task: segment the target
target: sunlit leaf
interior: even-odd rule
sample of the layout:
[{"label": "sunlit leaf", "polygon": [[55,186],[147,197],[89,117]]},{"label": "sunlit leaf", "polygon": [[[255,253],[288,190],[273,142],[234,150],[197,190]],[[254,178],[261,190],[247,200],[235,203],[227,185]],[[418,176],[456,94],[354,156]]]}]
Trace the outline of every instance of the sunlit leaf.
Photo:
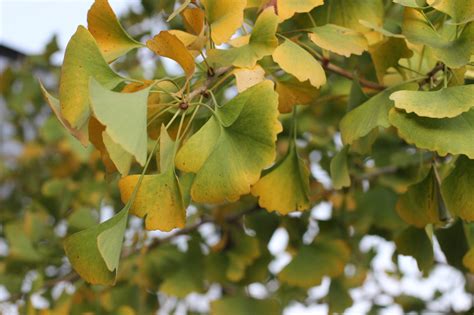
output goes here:
[{"label": "sunlit leaf", "polygon": [[261,66],[257,65],[254,67],[249,69],[245,68],[238,68],[233,71],[236,78],[236,84],[238,92],[242,92],[250,87],[255,85],[265,80],[265,70]]},{"label": "sunlit leaf", "polygon": [[75,271],[85,280],[93,284],[97,284],[110,285],[115,283],[116,274],[122,246],[123,239],[127,222],[128,212],[128,205],[120,211],[120,212],[110,219],[100,224],[74,234],[66,238],[64,242],[64,249],[69,260]]},{"label": "sunlit leaf", "polygon": [[302,211],[310,208],[309,196],[309,171],[304,162],[298,155],[296,145],[292,142],[285,157],[270,169],[264,172],[262,178],[252,187],[251,191],[253,195],[259,198],[259,205],[264,208],[270,211],[276,211],[282,214],[287,214],[293,211]]},{"label": "sunlit leaf", "polygon": [[326,83],[326,75],[320,63],[309,53],[298,45],[290,40],[286,40],[276,48],[272,55],[275,62],[279,64],[282,69],[296,77],[300,82],[302,82],[308,79],[313,86],[318,87]]},{"label": "sunlit leaf", "polygon": [[88,29],[95,39],[107,62],[111,62],[121,56],[124,55],[132,49],[142,47],[143,45],[132,38],[130,36],[123,28],[109,4],[107,0],[96,0],[88,12],[87,18],[88,24]]},{"label": "sunlit leaf", "polygon": [[474,20],[474,3],[470,0],[427,0],[427,3],[434,8],[447,14],[453,19],[454,23],[459,24],[470,22]]},{"label": "sunlit leaf", "polygon": [[251,68],[255,66],[256,62],[265,56],[271,55],[278,44],[278,41],[275,35],[279,19],[275,14],[271,8],[269,8],[262,12],[258,17],[247,44],[237,47],[226,49],[212,49],[208,51],[208,62],[221,66],[226,66],[233,65],[237,67],[247,68]]},{"label": "sunlit leaf", "polygon": [[443,180],[442,189],[443,196],[449,211],[467,221],[474,221],[474,161],[469,159],[464,156],[460,156],[456,162],[456,168]]},{"label": "sunlit leaf", "polygon": [[190,192],[195,202],[221,202],[225,200],[234,201],[238,199],[240,195],[250,193],[250,188],[259,178],[261,170],[272,162],[275,157],[275,148],[276,134],[281,131],[281,126],[278,120],[277,101],[277,96],[270,81],[265,81],[248,89],[217,110],[215,115],[196,133],[185,143],[177,155],[176,166],[183,171],[197,173]]},{"label": "sunlit leaf", "polygon": [[400,110],[392,109],[389,115],[390,123],[397,128],[399,136],[409,143],[423,149],[434,151],[443,156],[449,153],[455,155],[460,154],[464,154],[474,159],[474,109],[452,118],[437,119],[417,116],[414,114],[408,114]]},{"label": "sunlit leaf", "polygon": [[124,150],[133,155],[140,164],[144,165],[146,159],[147,149],[147,135],[146,130],[147,101],[150,87],[144,89],[133,93],[121,93],[108,90],[93,79],[91,79],[90,86],[90,99],[94,114],[98,121],[106,127],[105,131],[114,142],[122,146]]},{"label": "sunlit leaf", "polygon": [[414,83],[406,83],[383,91],[372,97],[367,101],[346,114],[342,120],[341,119],[340,127],[342,139],[345,144],[351,144],[356,140],[369,134],[370,131],[378,127],[382,127],[386,128],[390,127],[390,123],[388,119],[388,114],[394,103],[388,98],[394,91],[401,90],[410,90],[415,89],[419,86]]},{"label": "sunlit leaf", "polygon": [[368,49],[368,43],[364,35],[356,31],[340,26],[332,24],[325,24],[325,25],[311,29],[311,32],[308,37],[317,45],[322,48],[341,55],[348,57],[352,54],[360,55]]},{"label": "sunlit leaf", "polygon": [[434,118],[452,118],[458,116],[474,107],[474,85],[467,85],[463,86],[456,86],[445,88],[435,91],[397,91],[390,96],[390,99],[395,102],[395,107],[404,110],[408,113],[414,113],[419,116]]},{"label": "sunlit leaf", "polygon": [[345,265],[348,261],[350,257],[350,249],[344,241],[340,240],[321,240],[311,245],[302,245],[297,254],[293,259],[280,273],[277,277],[283,282],[292,285],[307,288],[320,284],[324,276],[335,277],[343,273]]},{"label": "sunlit leaf", "polygon": [[79,26],[76,32],[72,37],[67,46],[61,72],[61,77],[59,89],[59,97],[61,108],[61,114],[73,129],[80,129],[84,127],[90,115],[89,95],[89,81],[91,76],[107,89],[112,89],[124,80],[109,67],[98,47],[95,40],[86,28]]},{"label": "sunlit leaf", "polygon": [[216,0],[202,0],[201,2],[205,9],[207,20],[210,25],[211,35],[213,41],[217,44],[221,44],[227,41],[242,24],[243,22],[243,15],[246,4],[245,0],[226,1]]},{"label": "sunlit leaf", "polygon": [[277,0],[277,6],[278,16],[283,20],[289,19],[296,13],[302,13],[311,11],[314,8],[323,4],[324,0]]},{"label": "sunlit leaf", "polygon": [[164,57],[170,58],[177,62],[183,69],[185,73],[188,77],[192,75],[195,69],[195,65],[194,58],[186,48],[184,44],[176,36],[172,34],[168,31],[162,31],[157,35],[152,38],[153,39],[148,40],[146,44],[148,48],[157,54]]},{"label": "sunlit leaf", "polygon": [[199,8],[186,8],[181,12],[182,18],[183,16],[183,21],[188,32],[192,33],[195,35],[200,35],[204,27],[204,24],[205,14],[203,10]]}]

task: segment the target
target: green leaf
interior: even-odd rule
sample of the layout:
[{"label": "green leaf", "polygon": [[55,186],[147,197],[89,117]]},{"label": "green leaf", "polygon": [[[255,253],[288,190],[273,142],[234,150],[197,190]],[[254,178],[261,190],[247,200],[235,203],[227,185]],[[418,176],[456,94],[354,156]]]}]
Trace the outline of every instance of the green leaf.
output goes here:
[{"label": "green leaf", "polygon": [[420,148],[438,152],[442,156],[449,153],[454,155],[463,154],[474,159],[474,109],[453,118],[437,119],[417,116],[414,114],[409,114],[392,108],[389,114],[390,123],[398,129],[398,135],[407,142]]},{"label": "green leaf", "polygon": [[433,168],[424,179],[420,182],[410,186],[407,192],[400,196],[396,206],[396,210],[400,217],[407,223],[419,228],[423,228],[428,224],[439,223],[438,206],[438,195],[436,191],[438,188]]},{"label": "green leaf", "polygon": [[133,93],[122,93],[110,91],[92,78],[90,82],[90,86],[89,90],[91,103],[94,114],[98,121],[106,127],[105,131],[114,142],[122,146],[128,153],[132,154],[141,165],[144,165],[147,153],[147,105],[148,95],[151,87],[146,88]]},{"label": "green leaf", "polygon": [[278,120],[277,96],[270,81],[265,81],[246,90],[223,106],[216,109],[216,114],[196,133],[185,143],[177,155],[176,162],[177,167],[185,172],[197,173],[190,191],[192,199],[197,202],[208,202],[219,203],[225,200],[234,201],[242,195],[250,192],[250,186],[256,183],[259,178],[262,169],[272,163],[275,157],[275,143],[277,133],[281,131],[281,125]]},{"label": "green leaf", "polygon": [[341,121],[340,126],[342,139],[345,144],[351,144],[356,140],[369,134],[369,132],[378,127],[382,127],[387,128],[391,126],[388,118],[388,114],[394,103],[388,97],[395,91],[417,89],[418,85],[415,83],[407,83],[390,88],[383,91],[372,97],[366,102],[347,113]]},{"label": "green leaf", "polygon": [[64,249],[69,260],[75,271],[86,281],[93,284],[111,285],[115,283],[116,276],[122,245],[124,234],[126,228],[129,206],[127,205],[118,213],[113,217],[106,221],[100,224],[74,234],[66,238],[64,242]]},{"label": "green leaf", "polygon": [[87,18],[89,31],[95,39],[106,61],[111,62],[135,48],[138,48],[144,46],[139,42],[135,41],[123,28],[109,4],[107,0],[96,0],[88,12]]},{"label": "green leaf", "polygon": [[276,300],[264,299],[261,300],[248,297],[240,296],[235,296],[231,297],[225,297],[211,302],[211,315],[246,315],[250,314],[267,315],[273,315],[281,313],[281,308],[279,304]]},{"label": "green leaf", "polygon": [[408,227],[399,234],[395,239],[397,249],[400,254],[414,257],[416,259],[418,267],[421,271],[428,271],[434,262],[433,245],[430,238],[425,230],[426,229],[419,229],[412,227]]},{"label": "green leaf", "polygon": [[259,206],[270,211],[276,211],[282,214],[287,214],[293,211],[302,211],[310,208],[309,193],[309,171],[303,160],[299,158],[295,144],[292,141],[287,153],[283,159],[263,174],[262,178],[252,187],[251,192],[254,196],[259,197]]},{"label": "green leaf", "polygon": [[390,37],[384,41],[383,41],[372,46],[370,46],[369,51],[376,70],[377,77],[379,82],[383,82],[384,75],[388,69],[392,67],[396,68],[400,59],[405,58],[409,58],[413,56],[413,52],[408,48],[404,39],[394,37]]},{"label": "green leaf", "polygon": [[102,136],[103,143],[108,155],[112,161],[117,170],[119,171],[122,176],[126,176],[129,173],[131,165],[133,161],[133,156],[124,149],[121,145],[117,143],[111,138],[107,132],[103,131]]},{"label": "green leaf", "polygon": [[24,230],[23,226],[19,223],[10,223],[5,225],[4,230],[6,238],[8,242],[9,250],[8,257],[13,260],[19,262],[38,263],[42,258],[39,252],[34,246],[32,241],[28,235]]},{"label": "green leaf", "polygon": [[368,43],[363,34],[348,28],[332,24],[326,24],[322,26],[313,28],[309,34],[309,38],[317,45],[322,48],[343,56],[350,57],[351,54],[360,55],[368,49]]},{"label": "green leaf", "polygon": [[442,193],[447,206],[451,213],[454,214],[467,221],[474,221],[474,160],[471,160],[464,156],[461,156],[457,159],[455,169],[443,180],[442,187]]},{"label": "green leaf", "polygon": [[71,128],[78,130],[85,126],[90,115],[89,96],[89,83],[91,76],[107,89],[112,89],[124,80],[109,67],[98,47],[96,41],[86,28],[79,26],[77,30],[67,45],[61,73],[61,77],[59,89],[59,97],[62,117],[70,124]]},{"label": "green leaf", "polygon": [[255,23],[255,25],[250,36],[248,44],[224,50],[220,49],[212,49],[208,51],[208,62],[220,66],[228,66],[233,65],[237,67],[252,68],[255,66],[256,62],[265,56],[271,55],[278,45],[278,41],[275,35],[277,28],[279,19],[275,14],[272,8],[268,8],[260,14]]},{"label": "green leaf", "polygon": [[474,3],[470,0],[427,0],[428,4],[433,7],[437,10],[443,12],[447,14],[452,18],[454,23],[459,24],[463,24],[474,20]]},{"label": "green leaf", "polygon": [[348,187],[351,185],[351,181],[349,173],[348,164],[348,154],[349,146],[347,145],[333,157],[330,164],[330,171],[332,182],[333,187],[336,189],[340,189],[344,187]]},{"label": "green leaf", "polygon": [[278,276],[279,280],[290,285],[308,288],[320,284],[324,276],[336,277],[343,273],[344,268],[350,257],[350,249],[344,241],[340,240],[333,240],[328,239],[318,241],[314,244],[301,246],[298,253],[288,265],[282,270]]},{"label": "green leaf", "polygon": [[[130,209],[130,213],[145,219],[145,229],[152,230],[170,231],[175,228],[182,228],[185,226],[186,214],[183,196],[179,181],[175,173],[174,162],[174,154],[175,144],[170,138],[166,129],[162,125],[160,140],[160,166],[161,173],[156,175],[144,175],[142,182],[136,196]],[[129,201],[133,194],[134,187],[138,183],[140,175],[133,175],[122,178],[119,182],[119,186],[122,200],[125,204]]]},{"label": "green leaf", "polygon": [[290,40],[286,40],[276,48],[272,55],[274,61],[279,64],[284,71],[293,75],[301,82],[308,80],[313,86],[318,87],[326,83],[326,75],[320,63],[304,49]]},{"label": "green leaf", "polygon": [[408,113],[414,113],[419,116],[434,118],[452,118],[458,116],[474,107],[474,85],[466,85],[464,86],[454,86],[435,91],[397,91],[390,96],[390,99],[395,102],[395,107],[404,110]]},{"label": "green leaf", "polygon": [[470,23],[465,26],[459,36],[453,40],[442,37],[426,20],[422,13],[415,9],[407,8],[404,14],[404,19],[402,27],[403,33],[409,41],[415,44],[422,44],[430,47],[433,53],[437,58],[445,63],[448,67],[455,68],[459,68],[469,63],[471,55],[474,53],[474,42],[472,39],[474,36],[474,23]]},{"label": "green leaf", "polygon": [[417,8],[421,8],[426,7],[426,0],[393,0],[393,2],[408,7]]}]

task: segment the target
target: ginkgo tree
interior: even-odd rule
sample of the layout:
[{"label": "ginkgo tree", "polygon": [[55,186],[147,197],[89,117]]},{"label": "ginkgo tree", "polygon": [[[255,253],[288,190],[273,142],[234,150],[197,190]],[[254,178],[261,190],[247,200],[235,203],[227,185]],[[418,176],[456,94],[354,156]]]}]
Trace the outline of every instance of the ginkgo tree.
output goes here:
[{"label": "ginkgo tree", "polygon": [[[206,293],[217,285],[219,293],[210,303],[211,314],[280,314],[292,301],[312,302],[307,290],[330,278],[328,293],[322,298],[332,312],[342,312],[353,304],[349,290],[362,286],[371,276],[372,254],[361,250],[360,243],[366,235],[377,235],[396,244],[396,254],[412,256],[426,277],[437,264],[446,263],[464,274],[470,287],[469,273],[474,271],[474,168],[474,89],[472,84],[474,53],[474,4],[471,0],[237,0],[165,1],[161,4],[143,1],[149,15],[157,14],[168,26],[155,35],[145,31],[131,35],[127,29],[150,27],[133,14],[124,28],[106,0],[95,0],[87,14],[87,27],[79,26],[67,45],[61,68],[57,98],[41,84],[41,91],[61,126],[80,144],[101,158],[100,164],[83,164],[91,171],[104,170],[92,178],[100,183],[117,211],[115,215],[99,224],[80,204],[70,204],[66,217],[70,226],[61,242],[73,271],[51,281],[47,289],[64,280],[75,282],[77,293],[65,304],[71,313],[89,310],[87,302],[97,293],[103,305],[97,307],[105,312],[147,313],[158,309],[157,299],[145,293],[153,291],[183,299],[192,293]],[[289,264],[277,270],[268,266],[274,258],[268,247],[271,237],[281,228],[288,233]],[[401,295],[392,298],[407,311],[428,308],[422,300]],[[143,51],[158,65],[151,75],[135,70]],[[329,220],[315,220],[321,202],[331,202],[332,214]],[[325,185],[313,170],[317,164],[330,174],[330,183]],[[247,288],[257,282],[265,288],[264,296],[253,296]],[[132,240],[129,236],[134,216],[144,220]],[[215,241],[211,241],[200,229],[208,224],[213,226]],[[170,233],[152,240],[144,230],[157,230]],[[179,68],[179,75],[168,75],[163,63]],[[184,249],[172,242],[187,234]],[[119,299],[137,289],[136,296]],[[442,251],[445,262],[438,260]]]}]

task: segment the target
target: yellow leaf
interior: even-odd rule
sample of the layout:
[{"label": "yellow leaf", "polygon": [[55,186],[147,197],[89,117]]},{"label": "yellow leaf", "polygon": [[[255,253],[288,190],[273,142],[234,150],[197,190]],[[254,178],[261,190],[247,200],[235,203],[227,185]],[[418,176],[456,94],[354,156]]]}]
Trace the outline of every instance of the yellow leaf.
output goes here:
[{"label": "yellow leaf", "polygon": [[279,108],[280,113],[288,113],[292,111],[294,105],[307,105],[311,103],[319,94],[319,90],[311,85],[308,81],[300,82],[292,77],[291,79],[282,81],[276,81],[276,91],[279,96]]},{"label": "yellow leaf", "polygon": [[265,79],[265,71],[261,66],[257,65],[254,67],[249,69],[247,68],[239,68],[234,70],[233,72],[236,78],[236,82],[238,93],[242,92],[248,88],[261,82]]},{"label": "yellow leaf", "polygon": [[314,7],[320,6],[324,4],[324,0],[278,0],[277,3],[278,16],[283,20],[289,19],[296,13],[302,13],[311,11]]},{"label": "yellow leaf", "polygon": [[304,162],[298,156],[295,143],[292,143],[286,156],[279,163],[274,166],[251,188],[251,193],[260,199],[258,201],[260,206],[270,211],[275,211],[285,215],[293,211],[302,211],[310,208],[309,196],[309,171]]},{"label": "yellow leaf", "polygon": [[205,13],[199,8],[187,8],[181,12],[181,14],[183,18],[184,25],[187,31],[195,35],[200,35],[204,27],[204,23]]},{"label": "yellow leaf", "polygon": [[152,39],[147,41],[146,45],[150,49],[157,54],[161,56],[169,58],[174,60],[182,67],[185,72],[186,76],[189,77],[194,73],[195,67],[194,58],[186,48],[184,44],[176,36],[172,34],[168,31],[162,31]]},{"label": "yellow leaf", "polygon": [[295,76],[298,80],[302,82],[308,79],[313,86],[318,87],[326,83],[326,78],[324,70],[319,62],[305,50],[295,43],[289,40],[285,40],[282,44],[278,46],[273,53],[272,56],[275,62],[278,63],[283,70]]},{"label": "yellow leaf", "polygon": [[311,33],[309,34],[309,38],[317,45],[322,48],[346,57],[350,57],[351,54],[360,55],[368,49],[368,43],[366,38],[362,33],[340,26],[332,24],[327,24],[322,26],[313,28]]},{"label": "yellow leaf", "polygon": [[201,0],[202,5],[205,7],[205,11],[207,16],[207,20],[210,26],[212,40],[218,45],[226,42],[243,23],[243,15],[246,4],[246,0],[234,0],[230,1],[214,0]]},{"label": "yellow leaf", "polygon": [[132,49],[144,46],[130,37],[122,27],[107,0],[96,0],[88,12],[87,18],[89,30],[96,40],[98,45],[102,52],[107,62],[111,62],[117,58],[125,54]]}]

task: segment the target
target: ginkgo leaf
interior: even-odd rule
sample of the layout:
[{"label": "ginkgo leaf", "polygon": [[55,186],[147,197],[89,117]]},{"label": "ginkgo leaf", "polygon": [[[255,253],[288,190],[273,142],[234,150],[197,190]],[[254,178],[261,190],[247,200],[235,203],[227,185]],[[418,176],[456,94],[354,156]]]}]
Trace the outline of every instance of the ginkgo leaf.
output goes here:
[{"label": "ginkgo leaf", "polygon": [[426,7],[426,0],[393,0],[393,2],[408,7],[417,8],[421,8]]},{"label": "ginkgo leaf", "polygon": [[93,284],[112,285],[115,281],[121,251],[123,239],[127,223],[128,211],[129,206],[127,204],[120,212],[110,219],[100,224],[74,234],[66,238],[64,242],[64,249],[69,260],[75,271],[85,280]]},{"label": "ginkgo leaf", "polygon": [[172,12],[172,14],[168,17],[166,21],[169,22],[175,17],[179,14],[185,9],[187,8],[187,7],[191,2],[191,0],[184,0],[176,10]]},{"label": "ginkgo leaf", "polygon": [[276,300],[266,299],[256,299],[244,296],[227,296],[211,302],[211,315],[246,315],[251,314],[268,315],[281,314],[281,308],[279,304]]},{"label": "ginkgo leaf", "polygon": [[205,9],[207,20],[210,26],[212,40],[218,45],[226,42],[243,23],[244,11],[246,4],[246,0],[223,1],[219,0],[200,0]]},{"label": "ginkgo leaf", "polygon": [[281,125],[278,120],[277,96],[270,81],[264,81],[244,91],[222,107],[216,109],[216,114],[196,133],[185,143],[177,155],[176,162],[177,167],[185,172],[197,173],[190,191],[192,199],[197,202],[210,202],[219,203],[225,200],[234,201],[242,195],[250,192],[250,187],[259,179],[261,170],[273,162],[275,156],[275,146],[276,136],[281,130]]},{"label": "ginkgo leaf", "polygon": [[432,169],[423,180],[409,187],[407,192],[400,196],[396,206],[396,210],[400,217],[407,223],[422,229],[428,224],[439,223],[438,208],[438,195],[436,191],[438,189],[434,172]]},{"label": "ginkgo leaf", "polygon": [[435,118],[420,117],[414,114],[408,114],[400,110],[392,109],[389,114],[389,120],[392,125],[397,128],[398,135],[407,142],[420,148],[438,152],[439,154],[443,156],[449,153],[455,155],[464,154],[473,159],[474,159],[474,109],[453,118],[433,119]]},{"label": "ginkgo leaf", "polygon": [[[130,213],[145,219],[145,229],[152,230],[170,231],[175,228],[183,228],[185,224],[186,213],[182,193],[178,179],[175,172],[173,160],[175,143],[171,139],[166,130],[162,126],[160,141],[160,151],[163,155],[160,157],[161,169],[161,173],[156,175],[144,175],[143,179],[132,205],[131,204]],[[131,175],[120,179],[119,187],[123,203],[130,201],[135,185],[139,182],[139,175]]]},{"label": "ginkgo leaf", "polygon": [[435,91],[398,91],[392,94],[389,98],[395,102],[395,107],[405,110],[408,113],[414,113],[420,116],[434,118],[452,118],[458,116],[474,107],[474,85],[466,85],[464,86],[454,86]]},{"label": "ginkgo leaf", "polygon": [[232,243],[232,248],[227,251],[226,255],[228,259],[228,265],[225,271],[226,277],[230,280],[236,282],[241,280],[245,276],[245,272],[248,267],[261,255],[258,239],[249,236],[244,233],[236,233],[236,231],[232,231],[231,235]]},{"label": "ginkgo leaf", "polygon": [[168,31],[161,31],[158,35],[154,36],[153,39],[148,40],[146,44],[148,48],[157,54],[161,56],[166,57],[172,59],[178,63],[183,69],[187,77],[191,77],[195,70],[195,65],[194,58],[186,48],[184,44],[176,36],[172,34]]},{"label": "ginkgo leaf", "polygon": [[466,221],[474,221],[474,161],[464,156],[461,156],[457,159],[455,169],[443,180],[442,187],[443,196],[449,211]]},{"label": "ginkgo leaf", "polygon": [[204,27],[205,14],[203,10],[199,8],[185,8],[181,13],[186,30],[191,33],[195,35],[200,35]]},{"label": "ginkgo leaf", "polygon": [[425,229],[420,229],[410,226],[401,232],[395,239],[395,243],[397,247],[398,252],[403,255],[408,255],[413,257],[416,259],[419,270],[423,271],[427,271],[433,265],[434,261],[433,244]]},{"label": "ginkgo leaf", "polygon": [[285,157],[281,161],[265,172],[258,182],[251,188],[251,193],[260,199],[258,201],[260,206],[270,211],[275,211],[285,215],[293,211],[304,211],[310,207],[309,194],[309,171],[304,162],[298,155],[296,145],[292,142]]},{"label": "ginkgo leaf", "polygon": [[383,91],[372,97],[367,101],[349,112],[344,116],[340,123],[341,136],[344,144],[351,144],[356,140],[368,135],[372,130],[378,127],[382,127],[387,128],[391,126],[388,118],[388,114],[394,103],[388,98],[394,91],[403,90],[408,90],[417,89],[418,85],[415,83],[407,83]]},{"label": "ginkgo leaf", "polygon": [[288,113],[292,111],[295,105],[308,105],[317,98],[319,94],[319,90],[310,84],[309,81],[300,82],[295,78],[290,75],[288,79],[280,80],[276,80],[276,91],[279,95],[278,106],[280,113]]},{"label": "ginkgo leaf", "polygon": [[471,272],[474,272],[474,248],[471,248],[464,256],[462,261],[464,266]]},{"label": "ginkgo leaf", "polygon": [[[112,160],[108,151],[105,145],[105,141],[112,141],[109,136],[104,142],[103,135],[104,130],[105,132],[105,126],[100,123],[96,118],[92,116],[89,121],[88,128],[89,140],[97,150],[99,150],[101,157],[106,169],[106,173],[111,173],[118,170],[117,168]],[[131,154],[130,156],[130,164],[132,160]],[[128,173],[128,166],[125,172]],[[112,150],[109,148],[110,151],[114,151]]]},{"label": "ginkgo leaf", "polygon": [[84,128],[80,130],[74,129],[70,127],[69,123],[65,121],[61,114],[60,103],[58,99],[54,97],[46,90],[41,82],[39,82],[42,93],[48,104],[53,113],[55,114],[61,125],[80,141],[83,146],[87,146],[89,142],[88,137],[88,129]]},{"label": "ginkgo leaf", "polygon": [[106,128],[105,132],[118,144],[122,146],[128,153],[132,154],[141,165],[144,165],[147,153],[147,100],[151,86],[133,93],[121,93],[111,91],[105,88],[92,78],[90,85],[90,99],[94,114],[98,121],[102,123]]},{"label": "ginkgo leaf", "polygon": [[467,64],[470,60],[471,55],[474,53],[474,41],[471,40],[474,36],[474,23],[470,23],[465,26],[460,34],[456,39],[452,40],[444,38],[435,30],[431,26],[426,20],[422,13],[415,9],[407,8],[404,13],[404,19],[402,27],[403,33],[410,42],[417,44],[422,44],[430,47],[434,55],[442,61],[449,67],[454,68],[459,68]]},{"label": "ginkgo leaf", "polygon": [[369,48],[367,40],[362,33],[340,26],[332,24],[325,24],[325,25],[313,28],[309,34],[309,38],[317,45],[322,48],[341,55],[348,57],[352,54],[360,55]]},{"label": "ginkgo leaf", "polygon": [[274,61],[279,64],[284,71],[293,75],[300,81],[309,80],[313,86],[318,87],[326,83],[326,75],[320,63],[304,49],[290,40],[286,40],[276,48],[272,55]]},{"label": "ginkgo leaf", "polygon": [[302,13],[311,11],[314,8],[318,6],[323,5],[324,1],[322,0],[277,0],[277,6],[278,16],[283,20],[289,19],[296,13]]},{"label": "ginkgo leaf", "polygon": [[336,277],[344,272],[344,268],[350,257],[350,248],[343,240],[324,239],[310,245],[302,245],[294,258],[278,275],[279,280],[290,285],[306,288],[321,284],[323,276]]},{"label": "ginkgo leaf", "polygon": [[459,24],[467,23],[473,21],[474,21],[474,3],[470,0],[427,0],[427,3],[434,8],[447,14],[453,19],[454,23]]},{"label": "ginkgo leaf", "polygon": [[233,71],[236,79],[236,84],[238,92],[242,92],[250,87],[255,85],[265,80],[265,71],[260,65],[255,65],[255,67],[249,69],[245,68],[238,68]]},{"label": "ginkgo leaf", "polygon": [[379,82],[383,82],[383,79],[386,72],[390,67],[397,67],[400,59],[405,58],[409,58],[413,56],[413,52],[408,48],[404,39],[392,37],[390,37],[386,40],[369,47],[369,52],[371,56],[376,72]]},{"label": "ginkgo leaf", "polygon": [[351,185],[351,181],[349,173],[348,164],[348,154],[349,146],[347,145],[333,157],[330,164],[330,169],[332,184],[335,189],[340,189],[344,187],[348,187]]},{"label": "ginkgo leaf", "polygon": [[96,0],[88,12],[87,18],[88,24],[88,29],[95,39],[106,61],[110,62],[125,54],[134,48],[138,48],[144,46],[139,42],[135,41],[123,28],[109,4],[107,0]]},{"label": "ginkgo leaf", "polygon": [[105,148],[111,160],[115,166],[122,176],[128,175],[131,165],[133,161],[133,155],[126,151],[122,146],[112,139],[110,135],[106,131],[102,131],[102,139]]},{"label": "ginkgo leaf", "polygon": [[67,45],[64,59],[61,71],[61,76],[59,88],[59,97],[61,108],[61,114],[73,129],[80,129],[85,126],[90,114],[89,97],[89,81],[92,76],[95,79],[107,89],[112,89],[124,80],[109,67],[98,47],[95,40],[86,28],[79,26],[77,30]]},{"label": "ginkgo leaf", "polygon": [[238,47],[227,49],[211,49],[208,53],[208,62],[221,66],[227,66],[232,65],[243,68],[251,68],[255,66],[256,62],[265,56],[271,55],[277,46],[278,45],[278,41],[275,35],[279,20],[279,19],[270,7],[260,14],[255,23],[255,25],[249,38],[248,44]]}]

